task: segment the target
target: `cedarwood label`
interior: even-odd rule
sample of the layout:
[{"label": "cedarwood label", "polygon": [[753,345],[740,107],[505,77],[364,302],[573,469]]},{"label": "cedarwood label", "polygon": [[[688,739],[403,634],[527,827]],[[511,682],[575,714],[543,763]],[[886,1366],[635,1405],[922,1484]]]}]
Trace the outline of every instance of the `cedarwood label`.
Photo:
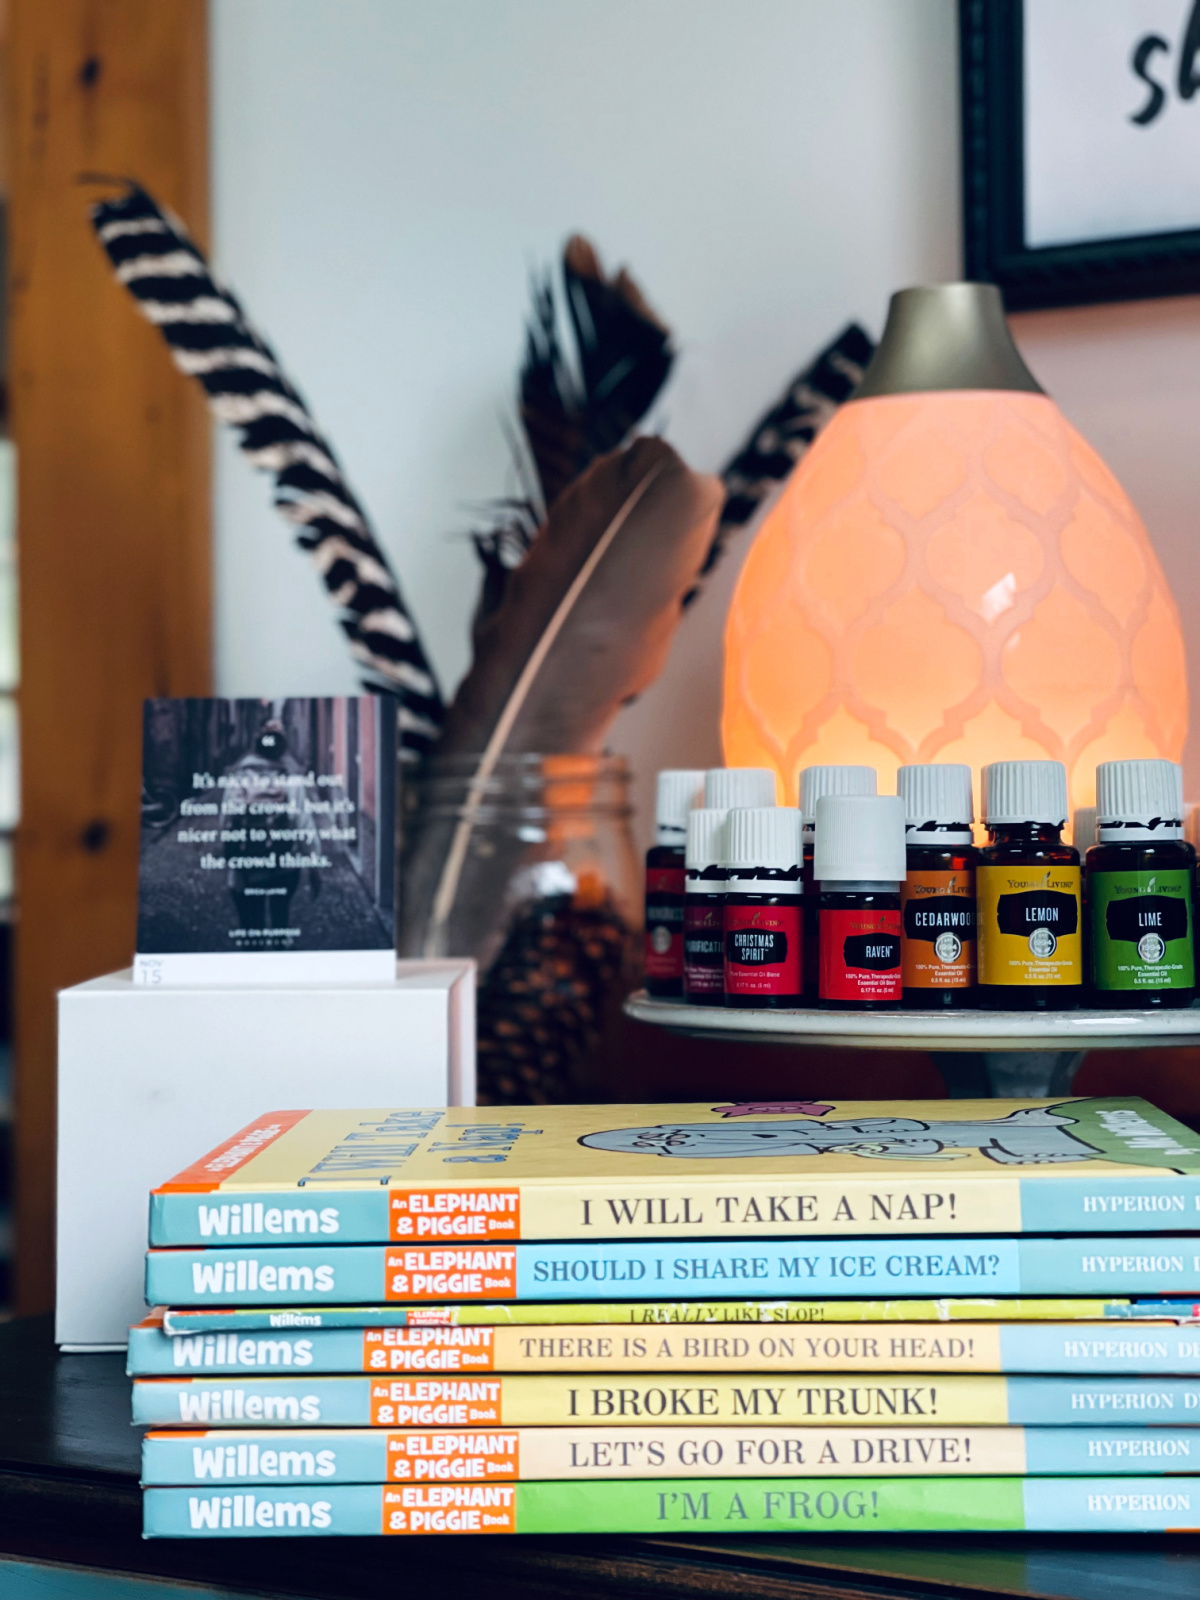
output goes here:
[{"label": "cedarwood label", "polygon": [[905,988],[935,989],[967,989],[975,982],[975,890],[973,870],[946,870],[910,871],[901,887],[903,931],[903,984]]},{"label": "cedarwood label", "polygon": [[979,981],[982,985],[1067,987],[1082,984],[1082,953],[1080,899],[1081,876],[1079,866],[1023,866],[980,864],[976,870],[979,948]]}]

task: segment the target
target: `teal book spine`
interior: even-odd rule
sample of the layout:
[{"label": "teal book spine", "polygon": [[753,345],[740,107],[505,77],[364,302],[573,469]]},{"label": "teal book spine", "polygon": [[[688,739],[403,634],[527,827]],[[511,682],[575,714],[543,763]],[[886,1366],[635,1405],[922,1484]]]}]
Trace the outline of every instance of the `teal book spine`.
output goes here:
[{"label": "teal book spine", "polygon": [[146,1295],[148,1304],[213,1305],[521,1300],[646,1299],[658,1294],[694,1297],[817,1294],[834,1299],[882,1292],[889,1295],[1063,1295],[1194,1294],[1200,1291],[1200,1241],[1190,1236],[1050,1238],[922,1238],[882,1242],[869,1239],[526,1244],[477,1246],[284,1246],[274,1249],[153,1250],[147,1254]]},{"label": "teal book spine", "polygon": [[1105,1326],[1101,1324],[1026,1324],[892,1325],[850,1332],[833,1326],[784,1335],[751,1325],[738,1337],[698,1337],[666,1330],[645,1337],[584,1333],[571,1329],[417,1329],[389,1332],[343,1328],[167,1335],[157,1326],[140,1325],[130,1330],[126,1371],[132,1376],[286,1373],[439,1372],[573,1370],[585,1361],[595,1372],[705,1370],[717,1354],[744,1370],[827,1371],[913,1370],[943,1372],[1130,1374],[1200,1374],[1200,1328],[1184,1325]]},{"label": "teal book spine", "polygon": [[1200,1464],[1200,1430],[1161,1427],[1120,1429],[1016,1427],[960,1428],[643,1428],[611,1433],[604,1430],[559,1427],[453,1432],[353,1429],[217,1431],[149,1434],[142,1445],[142,1483],[148,1486],[238,1487],[285,1482],[371,1483],[636,1479],[660,1476],[836,1477],[850,1470],[889,1476],[1141,1475],[1195,1472]]},{"label": "teal book spine", "polygon": [[744,1424],[751,1420],[781,1425],[827,1424],[850,1428],[883,1422],[916,1425],[1140,1426],[1200,1423],[1200,1379],[1176,1378],[883,1374],[641,1374],[535,1374],[472,1376],[346,1376],[134,1379],[133,1422],[139,1426],[188,1428],[329,1427],[461,1428],[532,1426],[636,1427],[650,1422],[672,1426]]},{"label": "teal book spine", "polygon": [[241,1239],[262,1246],[293,1243],[306,1238],[334,1239],[341,1243],[384,1243],[391,1238],[387,1189],[377,1185],[373,1189],[312,1191],[297,1186],[290,1189],[239,1193],[235,1200],[218,1193],[154,1192],[150,1195],[149,1243],[157,1247],[237,1243]]},{"label": "teal book spine", "polygon": [[[158,1190],[150,1195],[149,1242],[154,1247],[232,1245],[242,1241],[269,1248],[305,1239],[331,1238],[340,1243],[386,1243],[395,1239],[387,1187],[344,1189],[322,1184],[318,1190],[297,1186],[276,1190],[187,1192]],[[1159,1172],[1147,1177],[1125,1174],[1110,1178],[1078,1172],[1068,1176],[1011,1177],[1015,1202],[1004,1230],[1025,1233],[1138,1233],[1157,1228],[1184,1228],[1200,1216],[1200,1175]],[[624,1225],[618,1208],[611,1217],[601,1208],[590,1220],[591,1236],[618,1238]],[[861,1218],[862,1233],[893,1234],[896,1228],[887,1208]],[[565,1216],[577,1192],[572,1185],[563,1184]],[[753,1224],[747,1222],[745,1236],[753,1236]]]},{"label": "teal book spine", "polygon": [[259,1487],[252,1490],[146,1489],[144,1496],[145,1537],[206,1538],[456,1533],[497,1534],[698,1534],[734,1537],[749,1534],[1045,1531],[1050,1532],[1159,1532],[1200,1530],[1190,1480],[1170,1481],[1148,1477],[847,1478],[815,1484],[793,1479],[667,1479],[578,1483],[452,1484]]}]

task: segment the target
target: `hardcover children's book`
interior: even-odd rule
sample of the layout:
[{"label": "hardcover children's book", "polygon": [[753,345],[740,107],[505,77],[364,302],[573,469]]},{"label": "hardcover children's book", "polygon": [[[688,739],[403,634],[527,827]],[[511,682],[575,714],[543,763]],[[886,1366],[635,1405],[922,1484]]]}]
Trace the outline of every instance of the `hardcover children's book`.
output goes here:
[{"label": "hardcover children's book", "polygon": [[1200,1378],[869,1374],[723,1374],[629,1375],[320,1376],[236,1378],[138,1378],[133,1383],[133,1419],[136,1425],[155,1427],[321,1426],[461,1429],[500,1426],[768,1425],[967,1425],[1115,1426],[1195,1424],[1200,1420]]},{"label": "hardcover children's book", "polygon": [[1200,1217],[1200,1137],[1139,1098],[874,1103],[799,1101],[685,1105],[269,1112],[152,1193],[149,1242],[154,1246],[384,1242],[412,1244],[507,1244],[521,1240],[779,1237],[1186,1230]]},{"label": "hardcover children's book", "polygon": [[959,1324],[950,1329],[916,1322],[876,1329],[828,1324],[807,1330],[793,1327],[588,1329],[575,1326],[531,1328],[379,1328],[166,1335],[156,1317],[130,1330],[127,1371],[134,1376],[213,1373],[255,1376],[264,1370],[324,1373],[627,1372],[722,1372],[877,1371],[914,1372],[1200,1374],[1200,1333],[1183,1325],[1149,1323],[1118,1329],[1097,1323]]},{"label": "hardcover children's book", "polygon": [[353,1429],[151,1432],[142,1441],[142,1482],[147,1485],[248,1485],[287,1482],[372,1483],[484,1482],[672,1477],[831,1477],[851,1471],[883,1476],[1190,1473],[1200,1461],[1200,1432],[1187,1428],[998,1427],[982,1428],[869,1426],[857,1428],[785,1427],[632,1427],[614,1431],[566,1427],[466,1430],[453,1432]]},{"label": "hardcover children's book", "polygon": [[229,1334],[284,1329],[577,1325],[670,1325],[768,1323],[835,1323],[1153,1320],[1184,1322],[1200,1320],[1200,1305],[1189,1298],[1150,1297],[1091,1299],[948,1297],[901,1300],[841,1300],[598,1302],[302,1307],[189,1307],[159,1308],[163,1330],[171,1336],[213,1332]]},{"label": "hardcover children's book", "polygon": [[395,1486],[290,1484],[230,1492],[227,1488],[149,1488],[144,1494],[144,1530],[146,1537],[233,1537],[456,1533],[509,1533],[706,1534],[917,1532],[952,1531],[1165,1532],[1200,1530],[1200,1494],[1188,1480],[1145,1477],[841,1477],[813,1484],[769,1478],[686,1478],[637,1481],[403,1484]]},{"label": "hardcover children's book", "polygon": [[145,1297],[148,1304],[291,1304],[301,1295],[310,1303],[532,1300],[643,1299],[651,1292],[743,1295],[750,1286],[767,1297],[803,1291],[852,1299],[876,1285],[900,1296],[989,1292],[1012,1295],[1196,1293],[1200,1288],[1200,1238],[1190,1235],[1042,1238],[965,1238],[954,1234],[948,1238],[764,1239],[649,1240],[414,1246],[312,1244],[263,1249],[256,1245],[233,1249],[161,1249],[148,1252]]}]

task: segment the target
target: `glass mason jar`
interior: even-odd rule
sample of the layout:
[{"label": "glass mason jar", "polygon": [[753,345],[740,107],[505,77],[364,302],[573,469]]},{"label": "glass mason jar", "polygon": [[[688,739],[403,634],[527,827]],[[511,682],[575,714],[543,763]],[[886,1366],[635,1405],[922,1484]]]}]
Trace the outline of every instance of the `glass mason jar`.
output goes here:
[{"label": "glass mason jar", "polygon": [[624,759],[614,756],[514,754],[502,757],[472,806],[469,788],[477,757],[432,758],[404,791],[399,950],[404,957],[473,957],[478,964],[478,1101],[482,1104],[545,1103],[603,1097],[602,1059],[626,993],[636,983],[642,918],[641,877],[629,827],[628,769]]}]

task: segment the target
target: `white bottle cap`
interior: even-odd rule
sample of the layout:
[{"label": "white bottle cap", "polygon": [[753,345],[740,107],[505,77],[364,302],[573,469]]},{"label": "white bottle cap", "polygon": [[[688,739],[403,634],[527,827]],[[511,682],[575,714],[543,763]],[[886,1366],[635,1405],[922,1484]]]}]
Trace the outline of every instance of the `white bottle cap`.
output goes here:
[{"label": "white bottle cap", "polygon": [[[689,875],[717,865],[723,853],[725,824],[728,813],[724,808],[698,808],[693,809],[688,815],[685,851],[685,867]],[[715,882],[710,886],[706,886],[703,892],[722,892],[721,883]]]},{"label": "white bottle cap", "polygon": [[971,843],[972,837],[971,824],[974,820],[971,768],[964,764],[921,764],[900,766],[897,776],[897,793],[905,802],[906,833],[909,845],[947,843]]},{"label": "white bottle cap", "polygon": [[989,828],[1009,824],[1042,824],[1063,828],[1068,814],[1066,767],[1058,761],[1016,760],[996,762],[983,767],[981,774],[982,804],[985,825]]},{"label": "white bottle cap", "polygon": [[704,774],[702,770],[674,770],[661,770],[657,776],[656,801],[656,843],[660,845],[678,845],[684,843],[688,813],[703,800]]},{"label": "white bottle cap", "polygon": [[720,768],[707,771],[704,776],[704,807],[722,809],[775,806],[777,797],[775,772],[771,769],[749,768]]},{"label": "white bottle cap", "polygon": [[840,765],[813,765],[800,771],[800,808],[806,833],[811,836],[815,825],[816,805],[821,796],[828,794],[877,795],[877,775],[874,768],[866,766]]},{"label": "white bottle cap", "polygon": [[1072,845],[1082,853],[1097,842],[1097,819],[1098,813],[1096,807],[1081,807],[1075,809],[1072,815]]},{"label": "white bottle cap", "polygon": [[1105,844],[1124,840],[1183,839],[1182,768],[1164,758],[1105,762],[1097,766],[1097,840]]},{"label": "white bottle cap", "polygon": [[898,796],[826,795],[817,800],[814,878],[820,883],[899,883],[906,877],[906,854],[904,803]]},{"label": "white bottle cap", "polygon": [[[728,892],[745,889],[756,883],[762,886],[759,893],[801,893],[799,875],[803,852],[800,811],[789,807],[731,809],[724,832],[724,846],[721,864],[729,870]],[[790,884],[785,880],[761,878],[757,869],[795,872],[795,881]]]}]

